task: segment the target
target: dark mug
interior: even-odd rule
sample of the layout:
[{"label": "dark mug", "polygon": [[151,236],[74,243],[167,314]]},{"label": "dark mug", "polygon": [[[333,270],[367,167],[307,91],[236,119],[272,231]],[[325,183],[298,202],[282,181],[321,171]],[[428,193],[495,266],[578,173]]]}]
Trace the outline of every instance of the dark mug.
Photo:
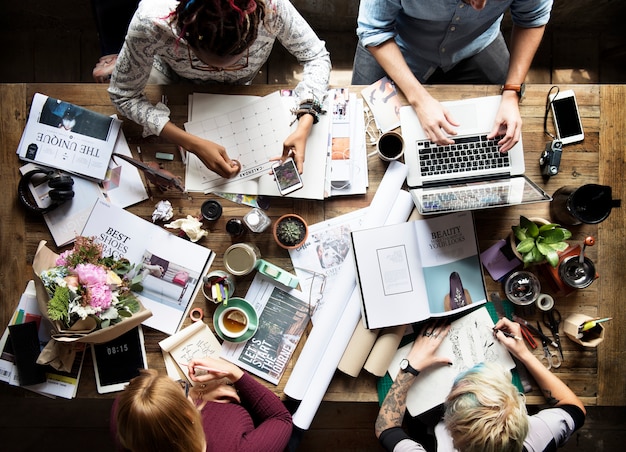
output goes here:
[{"label": "dark mug", "polygon": [[404,147],[404,142],[402,136],[395,132],[386,132],[379,138],[377,151],[380,158],[385,161],[391,161],[398,160],[403,155]]}]

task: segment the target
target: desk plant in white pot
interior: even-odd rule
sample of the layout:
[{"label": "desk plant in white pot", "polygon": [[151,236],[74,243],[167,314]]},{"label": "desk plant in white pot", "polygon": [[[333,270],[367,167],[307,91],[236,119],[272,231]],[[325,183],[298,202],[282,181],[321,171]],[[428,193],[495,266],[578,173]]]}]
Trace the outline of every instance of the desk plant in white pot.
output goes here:
[{"label": "desk plant in white pot", "polygon": [[559,257],[558,253],[563,251],[569,247],[566,240],[570,238],[572,234],[568,229],[564,228],[557,224],[541,219],[534,218],[530,219],[520,215],[520,224],[512,227],[512,235],[511,245],[513,250],[523,262],[525,267],[547,261],[551,266],[556,268],[559,261]]}]

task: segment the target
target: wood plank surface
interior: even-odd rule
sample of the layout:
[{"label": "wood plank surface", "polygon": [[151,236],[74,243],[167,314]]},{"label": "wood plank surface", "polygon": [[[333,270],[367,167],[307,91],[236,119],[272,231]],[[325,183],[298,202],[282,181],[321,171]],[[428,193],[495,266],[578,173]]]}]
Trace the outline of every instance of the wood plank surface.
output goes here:
[{"label": "wood plank surface", "polygon": [[[607,326],[606,341],[597,348],[584,348],[562,336],[565,359],[562,367],[555,371],[587,404],[622,405],[626,397],[623,383],[616,389],[615,382],[623,378],[626,362],[623,358],[624,343],[618,327],[625,317],[618,288],[618,274],[623,274],[620,264],[625,259],[623,243],[623,210],[618,209],[601,225],[584,225],[572,227],[572,244],[580,244],[588,234],[597,237],[599,242],[586,253],[597,265],[601,277],[589,287],[557,300],[557,305],[564,318],[575,312],[584,312],[590,315],[611,315],[616,319]],[[543,131],[546,96],[551,85],[529,85],[520,107],[524,123],[523,141],[526,152],[526,174],[550,194],[563,185],[605,182],[614,186],[616,198],[622,194],[624,150],[622,127],[624,123],[624,88],[619,86],[577,85],[561,85],[561,90],[570,88],[576,91],[586,136],[584,142],[566,146],[558,175],[546,181],[541,179],[538,158],[550,139]],[[40,92],[107,114],[115,113],[104,86],[92,84],[19,84],[0,86],[0,143],[2,147],[2,178],[15,194],[19,162],[14,153],[23,129],[33,93]],[[55,248],[47,227],[41,218],[25,213],[11,194],[1,198],[3,225],[0,231],[2,259],[0,272],[3,303],[0,307],[0,325],[6,325],[28,280],[32,278],[31,263],[39,240],[48,240],[51,248]],[[218,199],[224,208],[224,214],[199,243],[217,252],[212,269],[223,268],[222,253],[232,242],[223,225],[230,217],[242,217],[249,208],[209,195],[169,192],[162,195],[153,187],[154,198],[128,209],[149,220],[157,200],[164,197],[172,202],[176,218],[198,214],[201,203],[208,198]],[[369,188],[367,194],[319,201],[273,198],[268,213],[273,220],[285,212],[298,212],[312,224],[369,205],[387,165],[374,156],[369,159]],[[549,204],[542,204],[477,211],[475,215],[480,250],[484,250],[508,234],[512,225],[518,222],[520,214],[549,218]],[[172,113],[172,122],[182,126],[187,119],[187,97],[194,91],[264,95],[276,90],[282,86],[257,85],[249,87],[200,87],[189,85],[149,86],[147,96],[155,102],[166,94]],[[376,378],[363,370],[357,379],[337,372],[326,394],[325,400],[336,402],[377,402]],[[183,175],[184,167],[174,146],[154,137],[142,138],[139,126],[125,119],[123,128],[133,153],[140,144],[145,161],[155,161],[155,152],[175,153],[175,161],[162,163],[166,169]],[[430,90],[440,101],[499,94],[498,86],[428,86]],[[242,240],[257,243],[264,258],[286,269],[292,269],[288,253],[276,245],[270,235],[249,233]],[[157,343],[166,335],[145,327],[149,366],[164,373],[164,366]],[[107,397],[96,394],[91,363],[88,356],[77,395],[82,398]],[[193,305],[204,309],[206,322],[211,325],[214,305],[208,304],[200,292]],[[295,362],[293,358],[279,386],[263,382],[280,396]],[[252,279],[251,275],[237,279],[236,294],[243,297]],[[503,296],[501,285],[486,275],[487,292],[498,291]],[[527,397],[530,404],[544,404],[543,398],[535,388]],[[543,286],[549,293],[549,287],[542,275]],[[304,339],[296,351],[296,358],[304,343]],[[360,92],[360,87],[352,87],[353,92]],[[8,389],[2,384],[0,394]]]}]

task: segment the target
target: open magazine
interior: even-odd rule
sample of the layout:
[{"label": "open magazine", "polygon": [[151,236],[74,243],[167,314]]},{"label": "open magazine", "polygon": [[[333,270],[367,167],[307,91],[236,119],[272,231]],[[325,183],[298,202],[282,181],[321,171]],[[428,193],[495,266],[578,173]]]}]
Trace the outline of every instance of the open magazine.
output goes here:
[{"label": "open magazine", "polygon": [[278,384],[288,365],[290,360],[309,321],[309,306],[308,301],[302,293],[294,288],[286,292],[283,285],[279,287],[273,280],[257,273],[245,297],[259,315],[259,327],[255,333],[250,339],[243,343],[223,342],[221,356],[254,374],[274,384]]},{"label": "open magazine", "polygon": [[[62,247],[74,241],[76,236],[83,228],[97,199],[102,199],[124,208],[147,199],[148,195],[138,170],[135,166],[121,159],[111,159],[105,180],[98,182],[80,177],[74,177],[74,197],[53,210],[43,214],[44,219],[57,246]],[[38,207],[45,208],[50,204],[49,192],[50,188],[45,177],[38,178],[35,176],[30,180],[29,189]],[[132,155],[124,134],[120,130],[115,147],[115,152],[132,158]],[[24,174],[39,167],[32,163],[28,163],[20,168],[20,172]]]},{"label": "open magazine", "polygon": [[60,100],[36,92],[33,99],[29,115],[17,152],[22,160],[58,169],[99,181],[104,180],[122,122],[121,120]]},{"label": "open magazine", "polygon": [[144,306],[154,314],[142,323],[167,334],[174,334],[182,325],[200,287],[199,282],[210,266],[215,256],[212,250],[179,237],[164,229],[117,206],[98,199],[82,232],[83,236],[96,237],[96,241],[103,245],[103,256],[112,255],[116,258],[126,257],[143,274],[142,291],[136,294]]},{"label": "open magazine", "polygon": [[370,329],[406,324],[422,321],[432,317],[441,317],[472,308],[487,301],[472,212],[467,211],[404,223],[351,232],[357,270],[357,277],[362,297],[362,315],[365,326]]}]

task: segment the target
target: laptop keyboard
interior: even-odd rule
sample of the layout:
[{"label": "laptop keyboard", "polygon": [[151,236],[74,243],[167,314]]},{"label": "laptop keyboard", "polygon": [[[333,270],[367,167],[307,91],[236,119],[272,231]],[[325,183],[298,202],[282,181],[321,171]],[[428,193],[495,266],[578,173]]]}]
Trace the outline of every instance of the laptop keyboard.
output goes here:
[{"label": "laptop keyboard", "polygon": [[422,176],[431,176],[445,174],[459,174],[490,169],[507,168],[511,165],[508,153],[499,152],[497,143],[503,136],[498,136],[488,140],[486,135],[477,135],[479,136],[456,138],[454,144],[441,146],[427,140],[416,142]]}]

